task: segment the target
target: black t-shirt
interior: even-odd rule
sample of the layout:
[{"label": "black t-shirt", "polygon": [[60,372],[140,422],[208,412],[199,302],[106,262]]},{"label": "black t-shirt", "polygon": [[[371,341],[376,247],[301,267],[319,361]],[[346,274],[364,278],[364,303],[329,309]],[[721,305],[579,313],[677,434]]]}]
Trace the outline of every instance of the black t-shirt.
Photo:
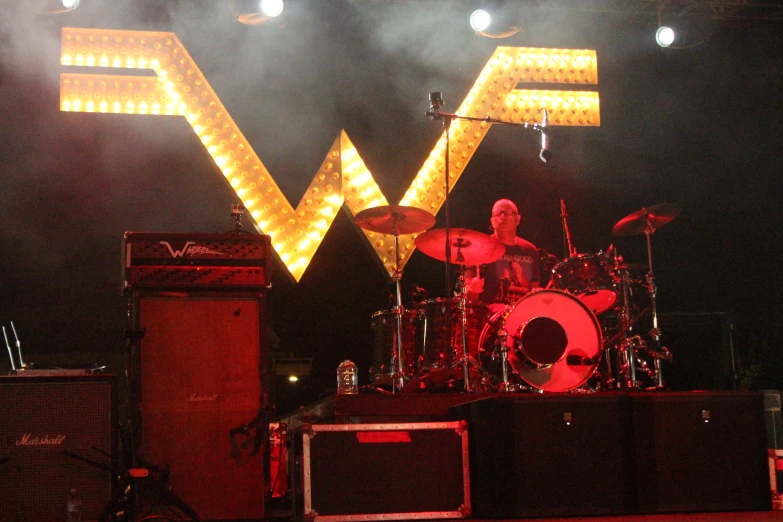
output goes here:
[{"label": "black t-shirt", "polygon": [[484,290],[479,297],[480,301],[489,303],[502,302],[514,302],[529,292],[531,284],[540,282],[541,276],[540,258],[537,248],[531,243],[517,236],[515,245],[506,245],[503,257],[497,261],[481,268],[481,276],[485,279]]}]

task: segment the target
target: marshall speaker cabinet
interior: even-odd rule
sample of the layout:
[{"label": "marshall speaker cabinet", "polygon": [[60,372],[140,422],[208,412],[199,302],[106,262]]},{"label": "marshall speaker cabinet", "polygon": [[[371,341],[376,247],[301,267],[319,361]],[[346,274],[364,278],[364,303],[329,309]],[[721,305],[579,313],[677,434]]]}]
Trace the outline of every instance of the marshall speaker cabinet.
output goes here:
[{"label": "marshall speaker cabinet", "polygon": [[11,522],[41,520],[64,520],[66,515],[66,499],[71,488],[76,488],[83,503],[83,520],[96,520],[112,497],[113,477],[109,470],[79,459],[84,458],[107,467],[117,455],[116,377],[112,375],[85,375],[81,376],[0,377],[0,522]]}]

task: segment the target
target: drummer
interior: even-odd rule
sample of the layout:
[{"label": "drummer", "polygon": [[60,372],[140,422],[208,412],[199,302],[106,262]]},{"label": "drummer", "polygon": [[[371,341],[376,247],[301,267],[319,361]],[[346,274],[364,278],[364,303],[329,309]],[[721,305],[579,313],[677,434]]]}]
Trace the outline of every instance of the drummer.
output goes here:
[{"label": "drummer", "polygon": [[517,206],[509,199],[500,199],[494,203],[490,220],[490,227],[493,231],[493,236],[505,245],[505,253],[499,260],[479,268],[481,273],[477,275],[474,268],[465,271],[466,291],[469,300],[478,300],[490,304],[493,309],[502,310],[505,305],[516,301],[534,289],[540,287],[541,275],[541,264],[538,249],[530,242],[517,236],[517,228],[520,222],[520,217]]}]

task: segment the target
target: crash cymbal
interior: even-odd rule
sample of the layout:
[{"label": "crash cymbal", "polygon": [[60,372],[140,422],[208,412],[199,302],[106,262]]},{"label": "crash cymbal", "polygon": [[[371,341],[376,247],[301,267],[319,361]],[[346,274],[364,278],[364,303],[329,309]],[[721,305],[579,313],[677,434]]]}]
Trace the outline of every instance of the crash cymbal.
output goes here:
[{"label": "crash cymbal", "polygon": [[436,221],[435,217],[427,211],[414,207],[395,205],[368,208],[355,215],[355,221],[361,228],[375,232],[397,236],[422,232],[432,227]]},{"label": "crash cymbal", "polygon": [[670,222],[680,214],[681,206],[677,204],[664,203],[640,209],[628,215],[615,224],[612,230],[612,234],[616,236],[630,236],[644,233],[649,223],[653,230],[657,229]]},{"label": "crash cymbal", "polygon": [[[481,265],[493,262],[502,257],[505,251],[504,245],[497,238],[475,231],[462,228],[451,228],[450,233],[450,256],[452,264],[467,265]],[[446,228],[430,230],[418,236],[415,240],[416,247],[427,255],[441,261],[446,261]]]}]

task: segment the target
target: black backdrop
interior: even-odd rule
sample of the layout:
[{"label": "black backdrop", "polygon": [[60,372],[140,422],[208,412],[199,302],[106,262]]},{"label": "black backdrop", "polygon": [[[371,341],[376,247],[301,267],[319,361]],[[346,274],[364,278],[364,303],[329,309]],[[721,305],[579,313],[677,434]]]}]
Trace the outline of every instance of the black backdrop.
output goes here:
[{"label": "black backdrop", "polygon": [[[620,218],[639,208],[665,202],[682,202],[682,215],[652,236],[661,313],[720,313],[734,321],[741,386],[781,387],[780,323],[781,303],[780,135],[783,119],[780,21],[705,20],[711,31],[707,43],[688,49],[660,49],[652,39],[656,19],[628,14],[532,9],[521,33],[504,41],[480,38],[469,32],[465,10],[452,2],[287,2],[284,23],[254,28],[233,22],[228,4],[220,2],[84,2],[75,12],[58,16],[36,16],[19,6],[3,5],[0,20],[0,99],[3,133],[0,146],[0,323],[15,322],[30,360],[50,361],[86,352],[95,363],[114,358],[123,351],[124,301],[120,294],[120,242],[124,231],[221,232],[233,228],[228,210],[235,196],[183,118],[61,113],[59,107],[59,29],[63,26],[175,31],[290,201],[297,203],[341,128],[346,130],[390,202],[398,202],[441,133],[441,127],[424,116],[429,91],[443,91],[447,112],[455,109],[497,45],[597,49],[601,127],[552,129],[550,164],[538,161],[538,135],[518,128],[493,126],[452,193],[453,225],[487,232],[492,201],[505,196],[518,202],[522,216],[521,235],[562,257],[559,200],[566,200],[573,242],[580,253],[596,252],[614,244],[629,262],[646,262],[644,237],[613,238],[610,229]],[[371,313],[389,307],[390,285],[345,212],[340,213],[299,284],[295,284],[276,258],[273,289],[269,293],[270,327],[279,339],[278,350],[313,359],[313,372],[296,385],[279,384],[277,398],[281,411],[309,402],[333,385],[335,368],[346,357],[357,362],[364,383],[372,360]],[[684,389],[727,380],[688,380],[702,373],[727,371],[714,361],[725,356],[726,344],[711,326],[704,335],[686,321],[672,326],[690,336],[677,347],[689,351],[672,385]],[[434,296],[445,296],[443,265],[417,251],[406,267],[404,285],[417,284]]]}]

